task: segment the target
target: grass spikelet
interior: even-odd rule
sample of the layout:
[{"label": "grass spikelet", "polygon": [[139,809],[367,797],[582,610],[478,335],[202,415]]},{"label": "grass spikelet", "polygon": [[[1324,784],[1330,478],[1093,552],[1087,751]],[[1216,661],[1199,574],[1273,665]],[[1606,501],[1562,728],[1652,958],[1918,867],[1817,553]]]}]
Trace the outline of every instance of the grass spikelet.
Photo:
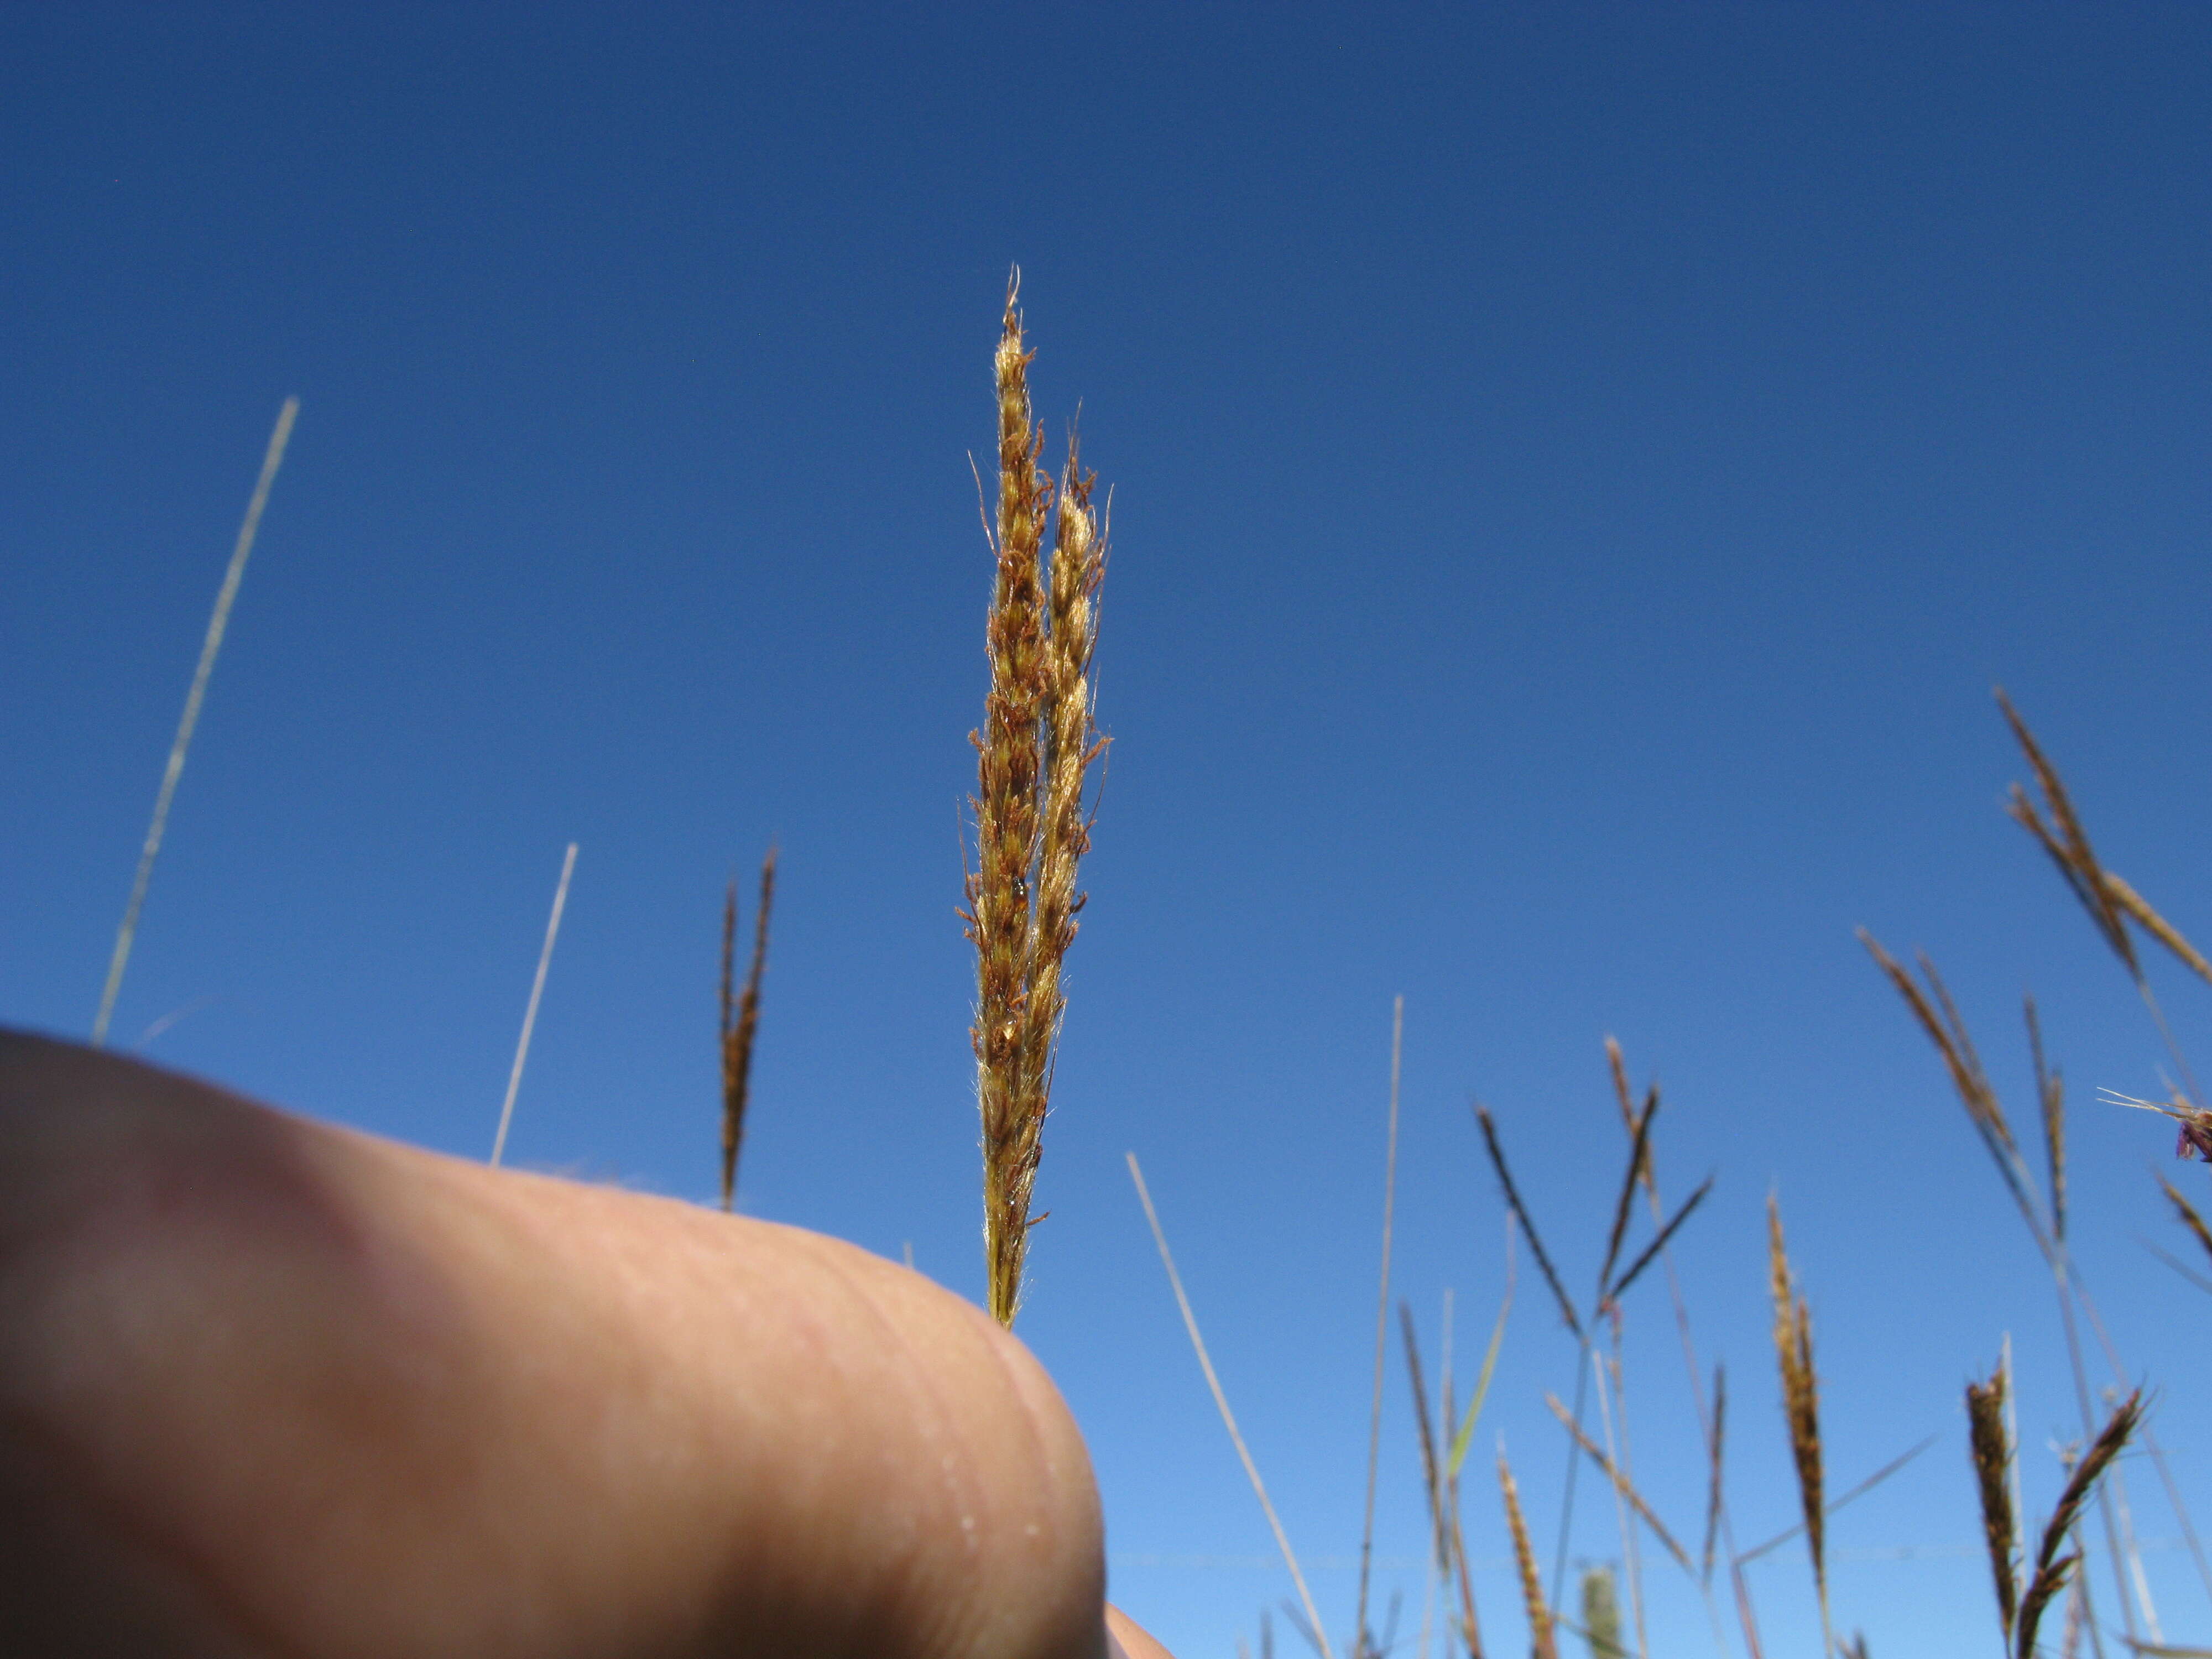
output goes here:
[{"label": "grass spikelet", "polygon": [[1493,1121],[1486,1109],[1476,1104],[1475,1112],[1489,1158],[1498,1178],[1510,1212],[1517,1221],[1546,1280],[1553,1293],[1566,1324],[1579,1340],[1584,1337],[1583,1327],[1543,1245],[1510,1175]]},{"label": "grass spikelet", "polygon": [[982,1144],[988,1299],[992,1315],[1010,1328],[1018,1305],[1033,1192],[1062,1015],[1061,968],[1084,899],[1075,888],[1079,861],[1090,841],[1082,793],[1086,768],[1101,750],[1091,720],[1091,669],[1105,540],[1072,438],[1047,579],[1042,548],[1055,491],[1039,462],[1043,439],[1031,415],[1017,274],[1010,283],[994,362],[999,410],[999,501],[994,541],[996,570],[986,634],[991,682],[977,746],[976,864],[967,882],[964,921],[977,952],[977,1005],[973,1032]]},{"label": "grass spikelet", "polygon": [[2106,869],[2100,872],[2103,887],[2118,907],[2199,976],[2212,983],[2212,964],[2175,928],[2117,873]]},{"label": "grass spikelet", "polygon": [[2063,1245],[2066,1234],[2067,1206],[2065,1122],[2063,1076],[2047,1065],[2036,1007],[2033,997],[2024,998],[2024,1012],[2045,1139],[2049,1187],[2048,1200],[2054,1239]]},{"label": "grass spikelet", "polygon": [[1769,1194],[1771,1290],[1775,1309],[1774,1341],[1779,1364],[1789,1435],[1801,1496],[1808,1544],[1820,1607],[1824,1654],[1833,1649],[1825,1567],[1822,1449],[1818,1418],[1818,1385],[1814,1366],[1809,1310],[1796,1288],[1787,1255],[1778,1200]]},{"label": "grass spikelet", "polygon": [[1556,1395],[1547,1392],[1546,1403],[1583,1452],[1590,1457],[1622,1498],[1626,1501],[1686,1572],[1695,1573],[1688,1556],[1625,1474],[1577,1422]]},{"label": "grass spikelet", "polygon": [[2116,900],[2062,781],[2002,689],[1994,692],[2005,718],[2030,765],[2049,816],[2049,823],[2021,785],[2014,783],[2008,793],[2008,812],[2032,834],[2054,863],[2100,933],[2134,977],[2141,980],[2142,969]]},{"label": "grass spikelet", "polygon": [[720,1201],[726,1213],[733,1208],[736,1180],[749,1091],[750,1066],[761,1000],[775,884],[777,853],[772,846],[764,858],[760,878],[753,946],[747,976],[741,992],[733,994],[734,945],[738,918],[735,881],[727,889],[722,934],[720,1019],[722,1100]]},{"label": "grass spikelet", "polygon": [[2209,1256],[2212,1256],[2212,1229],[2191,1203],[2162,1174],[2159,1178],[2160,1188],[2175,1208],[2179,1218],[2189,1230]]},{"label": "grass spikelet", "polygon": [[1611,1290],[1611,1276],[1624,1242],[1634,1194],[1646,1159],[1651,1126],[1661,1101],[1656,1087],[1635,1120],[1629,1161],[1616,1204],[1598,1283],[1598,1301],[1601,1305],[1608,1299]]},{"label": "grass spikelet", "polygon": [[1501,1448],[1498,1465],[1504,1505],[1513,1544],[1516,1566],[1530,1632],[1532,1659],[1559,1659],[1551,1620],[1528,1529],[1519,1501],[1516,1483]]},{"label": "grass spikelet", "polygon": [[2041,1534],[2034,1571],[2020,1603],[2015,1652],[2019,1659],[2031,1659],[2041,1618],[2051,1598],[2064,1588],[2079,1563],[2079,1554],[2062,1554],[2065,1540],[2074,1528],[2091,1492],[2139,1425],[2143,1410],[2140,1389],[2118,1407],[2075,1469]]},{"label": "grass spikelet", "polygon": [[[2053,1249],[2037,1207],[2016,1139],[1956,1007],[1932,963],[1922,953],[1917,963],[1928,985],[1925,991],[1863,927],[1856,936],[1899,994],[1942,1059],[1955,1091],[2027,1224],[2037,1246],[2048,1257]],[[2046,1131],[2050,1123],[2046,1100]]]},{"label": "grass spikelet", "polygon": [[1972,1462],[1975,1472],[1984,1533],[2005,1644],[2010,1648],[2018,1613],[2017,1550],[2018,1526],[2009,1480],[2014,1454],[2007,1423],[2007,1376],[2002,1366],[1984,1383],[1968,1382],[1966,1390]]},{"label": "grass spikelet", "polygon": [[1701,1554],[1700,1581],[1710,1582],[1713,1568],[1723,1505],[1723,1468],[1726,1399],[1724,1367],[1717,1362],[1715,1366],[1711,1436],[1709,1449],[1710,1481],[1705,1528]]},{"label": "grass spikelet", "polygon": [[1618,1279],[1607,1293],[1607,1303],[1617,1304],[1619,1299],[1654,1260],[1658,1258],[1675,1232],[1709,1194],[1716,1178],[1709,1176],[1663,1225],[1648,1246]]}]

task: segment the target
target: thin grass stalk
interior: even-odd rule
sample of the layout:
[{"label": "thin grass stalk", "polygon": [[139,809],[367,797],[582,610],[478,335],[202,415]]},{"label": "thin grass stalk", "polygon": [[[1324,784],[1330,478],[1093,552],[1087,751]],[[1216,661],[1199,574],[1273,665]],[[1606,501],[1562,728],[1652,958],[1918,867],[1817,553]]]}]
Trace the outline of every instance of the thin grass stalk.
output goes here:
[{"label": "thin grass stalk", "polygon": [[1968,1382],[1966,1390],[1971,1461],[1976,1477],[1985,1540],[1995,1589],[2004,1650],[2009,1653],[2018,1612],[2017,1562],[2018,1522],[2010,1480],[2015,1455],[2006,1417],[2009,1392],[2002,1364],[1986,1383]]},{"label": "thin grass stalk", "polygon": [[1394,1000],[1387,1139],[1386,1172],[1370,1416],[1370,1431],[1354,1643],[1354,1659],[1364,1659],[1369,1651],[1367,1611],[1370,1584],[1388,1325],[1389,1294],[1393,1238],[1402,1041],[1403,996]]},{"label": "thin grass stalk", "polygon": [[749,1091],[750,1068],[761,1002],[778,854],[773,846],[765,856],[760,878],[753,948],[743,992],[733,994],[733,953],[738,916],[734,879],[726,892],[722,939],[720,1024],[723,1112],[721,1129],[720,1204],[726,1213],[732,1210]]},{"label": "thin grass stalk", "polygon": [[[1640,1555],[1634,1523],[1622,1494],[1623,1486],[1633,1478],[1629,1458],[1623,1381],[1620,1361],[1620,1322],[1617,1314],[1611,1321],[1613,1352],[1609,1370],[1605,1356],[1593,1351],[1589,1361],[1597,1370],[1597,1393],[1601,1422],[1605,1434],[1608,1460],[1620,1473],[1620,1480],[1613,1483],[1617,1524],[1622,1539],[1632,1616],[1637,1630],[1638,1659],[1650,1659],[1640,1568]],[[1608,1393],[1618,1396],[1618,1413],[1608,1402]]]},{"label": "thin grass stalk", "polygon": [[[1710,1176],[1676,1213],[1672,1222],[1665,1221],[1656,1178],[1654,1150],[1647,1146],[1643,1160],[1643,1176],[1649,1208],[1658,1235],[1642,1257],[1622,1274],[1612,1294],[1617,1301],[1656,1254],[1664,1266],[1674,1322],[1700,1435],[1711,1468],[1711,1499],[1719,1505],[1717,1518],[1724,1530],[1731,1555],[1735,1546],[1720,1482],[1719,1398],[1709,1412],[1686,1299],[1671,1255],[1672,1235],[1709,1192],[1713,1182]],[[1633,1136],[1636,1112],[1621,1045],[1610,1035],[1604,1040],[1609,1072],[1625,1128]],[[1700,1586],[1717,1652],[1724,1656],[1728,1650],[1710,1582],[1713,1540],[1709,1534]],[[1737,1608],[1747,1650],[1756,1659],[1760,1649],[1747,1588],[1738,1582]]]},{"label": "thin grass stalk", "polygon": [[258,532],[258,527],[285,452],[299,408],[297,397],[288,397],[281,408],[265,451],[264,461],[211,613],[202,648],[167,760],[125,913],[120,924],[89,1041],[94,1049],[104,1047],[172,804],[182,773],[211,675],[225,636],[228,620]]},{"label": "thin grass stalk", "polygon": [[1514,1478],[1501,1443],[1498,1462],[1498,1474],[1530,1634],[1532,1659],[1559,1659],[1551,1620]]},{"label": "thin grass stalk", "polygon": [[[1853,1502],[1881,1484],[1936,1443],[1937,1437],[1932,1435],[1922,1440],[1833,1499],[1826,1502],[1823,1513],[1826,1517],[1833,1517]],[[1805,1529],[1802,1519],[1735,1558],[1740,1565],[1747,1565],[1803,1534]]]},{"label": "thin grass stalk", "polygon": [[1334,1657],[1296,1556],[1231,1411],[1212,1364],[1134,1152],[1124,1156],[1197,1358],[1218,1412],[1269,1524],[1297,1592],[1314,1644],[1324,1659]]},{"label": "thin grass stalk", "polygon": [[2021,1599],[2015,1650],[2019,1659],[2031,1659],[2041,1617],[2051,1597],[2063,1589],[2077,1565],[2080,1557],[2060,1553],[2089,1494],[2139,1425],[2142,1416],[2142,1395],[2138,1389],[2118,1407],[2075,1469],[2041,1535],[2033,1572]]},{"label": "thin grass stalk", "polygon": [[1769,1194],[1771,1289],[1775,1309],[1774,1342],[1779,1363],[1789,1435],[1805,1520],[1806,1535],[1820,1602],[1824,1656],[1835,1649],[1825,1569],[1822,1452],[1818,1419],[1818,1384],[1814,1365],[1808,1306],[1797,1292],[1787,1255],[1777,1198]]},{"label": "thin grass stalk", "polygon": [[1586,1431],[1573,1422],[1566,1407],[1559,1401],[1557,1395],[1547,1391],[1544,1396],[1547,1405],[1566,1430],[1572,1443],[1595,1464],[1618,1493],[1638,1515],[1685,1572],[1695,1576],[1690,1559],[1654,1510],[1605,1449],[1591,1438]]},{"label": "thin grass stalk", "polygon": [[534,977],[502,1106],[489,1163],[495,1169],[501,1164],[537,1017],[564,908],[578,850],[576,842],[568,845]]}]

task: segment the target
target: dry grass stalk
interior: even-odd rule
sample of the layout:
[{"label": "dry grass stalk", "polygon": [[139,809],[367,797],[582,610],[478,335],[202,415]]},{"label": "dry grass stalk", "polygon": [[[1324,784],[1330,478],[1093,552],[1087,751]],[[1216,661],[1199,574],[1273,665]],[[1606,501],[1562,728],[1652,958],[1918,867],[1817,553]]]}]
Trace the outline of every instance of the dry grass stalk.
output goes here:
[{"label": "dry grass stalk", "polygon": [[1686,1572],[1695,1573],[1688,1556],[1625,1474],[1580,1425],[1554,1394],[1546,1393],[1546,1403],[1583,1452],[1595,1462],[1611,1484],[1616,1493],[1631,1506]]},{"label": "dry grass stalk", "polygon": [[1834,1649],[1826,1577],[1822,1450],[1818,1419],[1818,1385],[1814,1366],[1809,1309],[1797,1291],[1787,1255],[1778,1200],[1769,1194],[1771,1290],[1775,1309],[1774,1341],[1779,1363],[1790,1444],[1800,1490],[1807,1538],[1821,1613],[1824,1654]]},{"label": "dry grass stalk", "polygon": [[2018,1521],[2009,1479],[2015,1454],[2007,1421],[2008,1391],[2006,1373],[2002,1367],[1984,1383],[1967,1383],[1966,1395],[1970,1431],[1970,1451],[1976,1478],[1985,1537],[2006,1647],[2010,1649],[2018,1613],[2017,1563]]},{"label": "dry grass stalk", "polygon": [[258,532],[258,526],[287,447],[300,404],[296,398],[288,398],[281,408],[264,453],[264,459],[211,613],[203,647],[167,760],[124,917],[121,921],[90,1038],[91,1048],[104,1047],[173,801],[183,770],[211,675],[225,636],[229,616]]},{"label": "dry grass stalk", "polygon": [[1323,1659],[1334,1659],[1297,1559],[1232,1413],[1211,1361],[1134,1152],[1126,1154],[1127,1165],[1201,1369],[1228,1433],[1268,1522],[1299,1595],[1310,1638]]},{"label": "dry grass stalk", "polygon": [[1403,995],[1394,1000],[1384,1200],[1374,1364],[1370,1444],[1354,1643],[1355,1659],[1365,1659],[1370,1650],[1367,1621],[1387,1335],[1387,1319],[1393,1234],[1402,1043]]},{"label": "dry grass stalk", "polygon": [[2033,1572],[2021,1599],[2015,1651],[2019,1659],[2030,1659],[2035,1650],[2035,1636],[2050,1600],[2064,1587],[2079,1563],[2079,1554],[2061,1554],[2090,1493],[2139,1425],[2142,1413],[2140,1389],[2118,1407],[2074,1470],[2041,1535]]},{"label": "dry grass stalk", "polygon": [[1515,1479],[1501,1448],[1498,1463],[1503,1501],[1514,1547],[1516,1561],[1530,1632],[1532,1659],[1559,1659],[1556,1642],[1527,1526],[1520,1504]]},{"label": "dry grass stalk", "polygon": [[[1850,1488],[1825,1504],[1824,1516],[1832,1517],[1898,1472],[1935,1443],[1936,1437],[1931,1436],[1918,1443]],[[1734,1558],[1739,1565],[1749,1564],[1802,1534],[1805,1529],[1802,1520]]]},{"label": "dry grass stalk", "polygon": [[742,992],[733,994],[734,945],[738,918],[735,881],[726,891],[722,938],[720,1018],[722,1102],[720,1201],[725,1212],[732,1210],[749,1088],[750,1067],[758,1017],[769,932],[777,853],[772,846],[764,859],[760,878],[752,954]]},{"label": "dry grass stalk", "polygon": [[1054,491],[1039,461],[1042,432],[1032,421],[1016,275],[1010,284],[995,362],[999,405],[999,506],[994,544],[997,570],[986,634],[991,678],[978,748],[977,865],[967,881],[965,924],[978,954],[977,1010],[973,1030],[984,1165],[985,1237],[990,1312],[1010,1327],[1018,1304],[1034,1184],[1062,1012],[1061,967],[1083,901],[1074,884],[1090,832],[1082,798],[1085,771],[1101,750],[1091,720],[1091,668],[1106,544],[1072,440],[1047,580],[1042,554]]},{"label": "dry grass stalk", "polygon": [[501,1163],[542,996],[563,911],[578,850],[576,843],[568,845],[519,1040],[489,1161],[495,1169]]},{"label": "dry grass stalk", "polygon": [[1566,1325],[1579,1340],[1584,1338],[1584,1328],[1544,1247],[1512,1179],[1493,1121],[1487,1109],[1478,1104],[1475,1110],[1489,1158],[1498,1177],[1509,1210],[1518,1223],[1548,1286],[1553,1291]]}]

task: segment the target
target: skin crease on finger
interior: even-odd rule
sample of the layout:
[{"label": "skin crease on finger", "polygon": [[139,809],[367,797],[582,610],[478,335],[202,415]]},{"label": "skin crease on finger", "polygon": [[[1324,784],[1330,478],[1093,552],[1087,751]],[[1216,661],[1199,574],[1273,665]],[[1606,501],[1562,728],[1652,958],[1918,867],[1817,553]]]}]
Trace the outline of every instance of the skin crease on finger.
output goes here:
[{"label": "skin crease on finger", "polygon": [[826,1237],[644,1195],[474,1165],[276,1113],[183,1078],[57,1042],[0,1030],[0,1647],[11,1654],[284,1655],[285,1659],[647,1659],[690,1655],[966,1659],[1165,1659],[1120,1614],[1102,1631],[1103,1530],[1082,1439],[1042,1369],[979,1310],[905,1269]]}]

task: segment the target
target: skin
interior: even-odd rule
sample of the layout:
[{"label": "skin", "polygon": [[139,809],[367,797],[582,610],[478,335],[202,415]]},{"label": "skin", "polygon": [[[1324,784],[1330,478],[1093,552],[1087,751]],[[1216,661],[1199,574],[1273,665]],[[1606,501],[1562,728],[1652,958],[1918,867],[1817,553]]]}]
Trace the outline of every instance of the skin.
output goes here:
[{"label": "skin", "polygon": [[278,1113],[185,1078],[70,1046],[0,1030],[0,1649],[12,1655],[175,1655],[179,1659],[1168,1659],[1141,1631],[1104,1605],[1102,1516],[1083,1441],[1056,1390],[1025,1348],[973,1307],[908,1271],[830,1238],[668,1200],[471,1164]]}]

